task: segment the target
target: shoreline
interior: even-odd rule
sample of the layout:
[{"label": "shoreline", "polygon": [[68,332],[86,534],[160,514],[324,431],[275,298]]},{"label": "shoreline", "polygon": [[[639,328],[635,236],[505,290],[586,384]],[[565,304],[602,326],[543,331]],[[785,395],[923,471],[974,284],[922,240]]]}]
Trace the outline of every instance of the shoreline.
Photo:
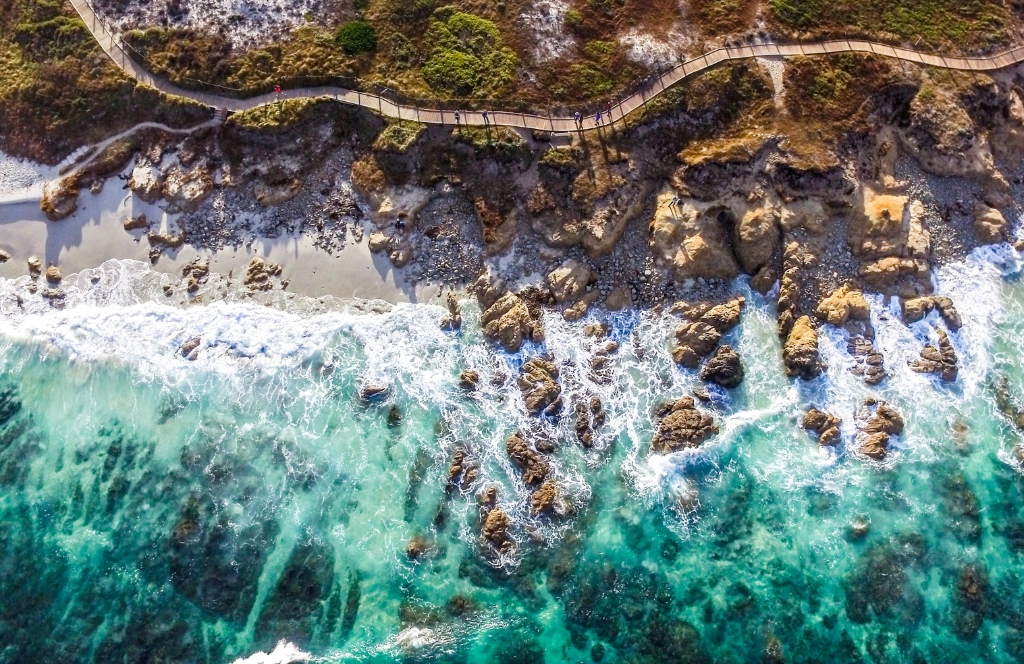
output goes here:
[{"label": "shoreline", "polygon": [[[77,211],[62,221],[50,222],[39,208],[39,197],[33,197],[31,191],[19,192],[9,198],[0,197],[0,248],[12,256],[0,265],[0,278],[11,279],[28,275],[27,259],[34,256],[42,261],[43,269],[54,264],[66,275],[97,267],[109,259],[130,259],[150,263],[149,246],[144,232],[124,230],[125,219],[141,214],[160,222],[161,229],[166,229],[178,216],[166,213],[158,204],[146,204],[129,191],[115,188],[119,180],[111,178],[99,194],[81,191]],[[276,238],[262,238],[250,244],[218,251],[198,250],[187,244],[177,248],[164,250],[152,269],[181,279],[181,267],[197,258],[209,257],[212,271],[225,275],[243,272],[250,260],[257,257],[282,265],[281,279],[288,282],[288,292],[312,298],[331,296],[342,299],[381,300],[392,304],[429,302],[440,298],[441,287],[411,285],[402,269],[394,268],[385,254],[370,254],[366,240],[355,242],[350,235],[344,249],[332,255],[313,245],[313,238],[301,235]]]}]

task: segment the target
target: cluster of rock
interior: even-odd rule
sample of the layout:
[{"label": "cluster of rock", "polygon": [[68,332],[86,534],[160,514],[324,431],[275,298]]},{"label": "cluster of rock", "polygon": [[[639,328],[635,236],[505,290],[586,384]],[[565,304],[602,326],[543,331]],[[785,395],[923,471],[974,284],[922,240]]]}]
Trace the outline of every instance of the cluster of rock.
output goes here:
[{"label": "cluster of rock", "polygon": [[272,263],[260,257],[254,257],[247,266],[243,279],[243,284],[251,290],[258,291],[268,291],[273,289],[274,285],[271,277],[280,277],[283,268],[278,264]]},{"label": "cluster of rock", "polygon": [[958,358],[946,332],[941,329],[936,329],[938,340],[936,344],[927,344],[920,354],[920,358],[909,363],[910,369],[918,373],[928,373],[938,375],[942,381],[949,382],[954,381],[958,374]]},{"label": "cluster of rock", "polygon": [[860,453],[873,459],[882,460],[886,458],[891,436],[900,434],[904,427],[904,421],[901,415],[891,406],[885,402],[872,398],[867,398],[857,414],[859,429],[856,435],[856,439]]},{"label": "cluster of rock", "polygon": [[850,372],[861,377],[868,385],[876,385],[887,377],[882,354],[873,345],[874,331],[870,321],[870,307],[862,292],[847,282],[819,302],[814,314],[822,323],[845,329],[848,333],[847,349],[856,361]]},{"label": "cluster of rock", "polygon": [[545,337],[540,319],[540,309],[536,300],[529,298],[525,292],[519,294],[504,290],[504,283],[500,281],[491,281],[485,274],[475,285],[477,297],[483,311],[481,318],[481,326],[486,337],[500,343],[508,352],[518,352],[524,341],[542,342]]},{"label": "cluster of rock", "polygon": [[676,329],[672,353],[675,363],[694,370],[709,356],[700,371],[700,378],[727,388],[734,388],[742,382],[744,374],[741,358],[733,348],[727,345],[719,346],[722,338],[739,323],[745,300],[741,297],[736,297],[717,306],[707,302],[692,303],[678,302],[672,306],[671,312],[683,315],[685,322]]},{"label": "cluster of rock", "polygon": [[519,472],[524,483],[533,489],[530,500],[531,513],[535,515],[544,514],[556,514],[563,517],[572,510],[572,505],[557,483],[551,476],[552,471],[548,456],[555,448],[547,441],[537,441],[531,446],[522,433],[517,431],[506,440],[506,452]]},{"label": "cluster of rock", "polygon": [[718,429],[712,417],[697,409],[693,397],[683,397],[675,401],[663,404],[657,408],[655,414],[660,420],[651,443],[651,449],[656,453],[666,453],[698,447],[709,438],[718,433]]},{"label": "cluster of rock", "polygon": [[600,398],[593,394],[588,402],[581,399],[575,402],[575,422],[574,426],[578,441],[586,449],[593,447],[595,431],[605,424],[607,416]]},{"label": "cluster of rock", "polygon": [[448,470],[448,475],[446,487],[446,491],[450,493],[457,489],[466,490],[476,481],[479,473],[479,465],[477,461],[470,458],[466,451],[458,448],[455,452]]},{"label": "cluster of rock", "polygon": [[840,427],[842,420],[836,416],[812,407],[805,415],[802,421],[802,427],[808,431],[816,435],[820,446],[831,446],[837,444],[840,440]]}]

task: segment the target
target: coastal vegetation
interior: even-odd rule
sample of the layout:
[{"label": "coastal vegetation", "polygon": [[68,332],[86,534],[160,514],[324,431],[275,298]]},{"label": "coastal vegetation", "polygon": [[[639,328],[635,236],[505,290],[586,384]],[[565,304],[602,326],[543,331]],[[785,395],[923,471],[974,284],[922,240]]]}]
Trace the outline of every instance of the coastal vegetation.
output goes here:
[{"label": "coastal vegetation", "polygon": [[180,100],[169,100],[154,90],[140,86],[119,71],[102,51],[85,26],[71,9],[58,0],[11,0],[0,5],[0,149],[9,154],[54,164],[79,146],[93,143],[145,120],[159,121],[172,126],[188,126],[209,118],[210,111]]}]

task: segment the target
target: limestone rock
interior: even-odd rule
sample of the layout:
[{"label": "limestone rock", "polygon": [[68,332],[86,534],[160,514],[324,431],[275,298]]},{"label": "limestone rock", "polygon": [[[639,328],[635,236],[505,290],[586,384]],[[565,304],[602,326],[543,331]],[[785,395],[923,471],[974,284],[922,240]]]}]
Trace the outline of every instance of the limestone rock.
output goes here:
[{"label": "limestone rock", "polygon": [[196,336],[183,343],[179,350],[180,354],[185,358],[191,361],[197,360],[198,350],[201,344],[201,337]]},{"label": "limestone rock", "polygon": [[47,281],[51,283],[56,284],[62,281],[63,277],[61,270],[55,265],[52,265],[47,268],[45,276]]},{"label": "limestone rock", "polygon": [[192,211],[198,208],[213,191],[213,180],[207,172],[200,168],[185,171],[175,166],[169,170],[164,179],[161,190],[162,197],[167,201],[171,209],[181,211]]},{"label": "limestone rock", "polygon": [[[892,435],[898,435],[903,431],[904,423],[902,416],[893,408],[883,401],[867,399],[863,408],[858,412],[858,420],[864,422],[858,434],[859,449],[862,454],[877,460],[883,460],[887,455],[889,442]],[[870,410],[874,406],[874,413]]]},{"label": "limestone rock", "polygon": [[716,348],[722,337],[739,323],[745,300],[740,296],[725,303],[705,309],[699,306],[689,310],[686,314],[690,321],[680,326],[675,333],[676,341],[672,352],[674,361],[683,366],[694,369],[698,367],[702,359],[706,357]]},{"label": "limestone rock", "polygon": [[586,314],[590,306],[599,299],[600,294],[596,289],[586,293],[574,304],[563,310],[562,317],[567,321],[574,321],[583,318]]},{"label": "limestone rock", "polygon": [[11,254],[4,250],[0,248],[0,264],[4,263],[11,259]]},{"label": "limestone rock", "polygon": [[368,248],[371,253],[380,253],[386,251],[390,251],[395,243],[395,239],[380,231],[374,231],[369,235],[368,242]]},{"label": "limestone rock", "polygon": [[870,309],[868,303],[861,291],[854,288],[847,283],[838,288],[831,294],[820,302],[815,312],[818,319],[835,327],[840,327],[846,324],[850,319],[864,321],[870,318]]},{"label": "limestone rock", "polygon": [[877,460],[883,460],[887,455],[890,436],[882,432],[878,432],[864,437],[860,449],[860,453]]},{"label": "limestone rock", "polygon": [[38,278],[42,272],[42,261],[37,257],[33,256],[27,259],[27,263],[29,274],[32,278]]},{"label": "limestone rock", "polygon": [[702,380],[714,383],[726,388],[734,388],[741,384],[744,376],[744,372],[740,356],[727,344],[719,347],[715,353],[705,364],[701,371],[700,376]]},{"label": "limestone rock", "polygon": [[458,301],[452,293],[449,293],[447,300],[447,306],[448,312],[442,320],[440,326],[442,330],[449,331],[454,331],[461,328],[462,322],[461,309]]},{"label": "limestone rock", "polygon": [[528,485],[536,485],[546,479],[550,471],[550,466],[544,455],[530,447],[519,432],[515,432],[506,441],[506,452],[522,475],[523,482]]},{"label": "limestone rock", "polygon": [[163,185],[163,177],[153,165],[148,163],[143,163],[135,166],[127,183],[130,190],[143,201],[151,204],[160,199]]},{"label": "limestone rock", "polygon": [[938,342],[937,346],[929,344],[921,351],[920,359],[910,362],[910,369],[919,373],[932,373],[940,376],[943,381],[950,382],[956,379],[958,371],[956,354],[945,331],[937,328]]},{"label": "limestone rock", "polygon": [[661,406],[656,414],[661,418],[651,444],[652,451],[659,453],[675,452],[684,449],[697,447],[710,437],[718,433],[712,417],[701,412],[696,408],[694,400],[689,397],[683,397],[678,400]]},{"label": "limestone rock", "polygon": [[887,374],[884,367],[884,359],[882,355],[874,346],[870,340],[860,336],[853,336],[847,342],[847,350],[855,358],[855,365],[849,370],[854,374],[862,377],[867,384],[876,385],[886,378]]},{"label": "limestone rock", "polygon": [[974,216],[975,214],[974,226],[975,234],[979,242],[983,244],[992,244],[1004,241],[1009,235],[1009,224],[1000,211],[990,207],[981,201],[975,205]]},{"label": "limestone rock", "polygon": [[819,358],[818,347],[818,333],[811,319],[807,316],[803,316],[795,321],[783,347],[783,357],[786,373],[789,378],[799,377],[806,380],[810,380],[819,376],[823,368]]},{"label": "limestone rock", "polygon": [[802,427],[816,435],[820,446],[830,446],[839,442],[840,438],[840,431],[841,419],[829,413],[819,410],[815,408],[811,408],[806,414],[802,422]]},{"label": "limestone rock", "polygon": [[927,281],[929,274],[929,267],[927,261],[889,256],[862,265],[858,273],[871,287],[881,291],[891,290],[903,277],[911,277],[919,281]]},{"label": "limestone rock", "polygon": [[542,340],[543,333],[540,322],[531,312],[524,301],[514,293],[507,292],[484,311],[481,320],[484,335],[489,339],[498,340],[508,352],[516,352],[521,348],[523,339]]},{"label": "limestone rock", "polygon": [[548,286],[554,296],[557,303],[563,304],[576,302],[586,291],[586,287],[592,278],[592,272],[588,266],[575,260],[569,260],[548,274],[546,280]]},{"label": "limestone rock", "polygon": [[557,414],[561,407],[561,387],[557,381],[559,373],[557,366],[553,363],[541,357],[534,357],[524,363],[518,383],[523,395],[527,411],[532,415],[543,413],[551,415]]},{"label": "limestone rock", "polygon": [[530,500],[530,510],[532,515],[549,514],[564,516],[573,510],[571,505],[556,482],[552,480],[547,480],[532,493]]},{"label": "limestone rock", "polygon": [[382,384],[368,384],[362,386],[359,391],[359,400],[365,403],[371,403],[378,402],[386,398],[390,393],[390,387]]},{"label": "limestone rock", "polygon": [[466,489],[477,479],[479,466],[478,462],[470,459],[464,450],[459,449],[454,452],[453,458],[448,471],[448,480],[446,486],[446,491],[450,493],[457,488]]},{"label": "limestone rock", "polygon": [[149,243],[153,248],[158,250],[165,248],[176,249],[184,245],[186,238],[185,232],[176,234],[163,232],[149,231],[146,236]]},{"label": "limestone rock", "polygon": [[40,203],[40,208],[50,221],[59,221],[71,215],[77,209],[78,191],[78,181],[73,175],[59,180],[50,182],[44,185],[42,197]]},{"label": "limestone rock", "polygon": [[594,441],[594,430],[604,425],[607,416],[600,398],[595,395],[590,398],[589,405],[582,400],[577,401],[575,405],[575,431],[580,444],[585,448],[592,448]]}]

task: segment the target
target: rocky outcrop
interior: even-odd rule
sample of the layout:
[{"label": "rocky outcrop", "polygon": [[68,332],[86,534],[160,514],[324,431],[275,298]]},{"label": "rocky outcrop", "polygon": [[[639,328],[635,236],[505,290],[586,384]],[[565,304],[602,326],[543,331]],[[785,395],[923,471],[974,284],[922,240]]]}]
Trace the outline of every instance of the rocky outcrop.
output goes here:
[{"label": "rocky outcrop", "polygon": [[783,347],[783,359],[786,373],[789,378],[799,377],[808,380],[816,378],[824,370],[819,358],[818,343],[818,333],[811,319],[807,316],[803,316],[795,321]]},{"label": "rocky outcrop", "polygon": [[186,359],[192,361],[196,360],[198,356],[198,351],[201,344],[201,337],[197,336],[184,342],[179,349],[179,353]]},{"label": "rocky outcrop", "polygon": [[161,196],[168,204],[168,208],[173,211],[194,211],[206,200],[213,191],[214,185],[212,177],[203,168],[196,168],[186,171],[178,167],[171,167],[163,178],[161,190]]},{"label": "rocky outcrop", "polygon": [[73,214],[77,210],[78,190],[78,180],[74,177],[70,176],[46,184],[43,188],[42,197],[40,201],[40,208],[50,221],[59,221]]},{"label": "rocky outcrop", "polygon": [[558,304],[573,303],[586,293],[587,286],[592,278],[592,272],[588,266],[575,260],[569,260],[564,263],[547,275],[546,282]]},{"label": "rocky outcrop", "polygon": [[950,382],[956,379],[958,373],[957,356],[945,331],[937,328],[938,341],[936,346],[931,344],[925,346],[920,355],[920,359],[909,362],[911,370],[920,373],[930,373],[940,376],[943,381]]},{"label": "rocky outcrop", "polygon": [[778,212],[765,206],[744,211],[734,225],[733,236],[733,248],[744,272],[749,275],[756,275],[760,270],[768,265],[776,251],[781,238]]},{"label": "rocky outcrop", "polygon": [[802,427],[816,435],[819,445],[824,446],[829,446],[837,444],[840,440],[840,431],[841,419],[829,413],[814,408],[810,408],[802,420]]},{"label": "rocky outcrop", "polygon": [[514,293],[507,292],[485,310],[481,318],[484,335],[489,339],[496,340],[509,352],[516,352],[521,348],[524,338],[540,342],[543,338],[543,331],[540,323],[522,299]]},{"label": "rocky outcrop", "polygon": [[694,400],[689,397],[682,397],[676,401],[665,404],[659,407],[656,413],[660,420],[651,444],[652,451],[659,453],[668,453],[700,446],[704,441],[718,433],[712,417],[701,412],[696,408]]},{"label": "rocky outcrop", "polygon": [[245,274],[243,278],[243,284],[251,290],[268,291],[272,289],[274,285],[271,278],[280,276],[282,269],[280,265],[267,261],[260,257],[254,257],[247,266]]},{"label": "rocky outcrop", "polygon": [[477,371],[470,369],[464,369],[459,376],[459,387],[466,391],[472,391],[476,390],[480,377]]},{"label": "rocky outcrop", "polygon": [[547,480],[532,493],[530,500],[530,512],[534,515],[552,515],[565,516],[572,512],[572,505],[556,482],[552,480]]},{"label": "rocky outcrop", "polygon": [[507,513],[496,507],[488,512],[484,518],[481,533],[482,539],[493,547],[498,553],[506,554],[514,550],[514,544],[509,537],[509,531],[511,527],[511,520]]},{"label": "rocky outcrop", "polygon": [[841,327],[851,320],[867,321],[870,317],[870,308],[862,292],[847,284],[843,284],[820,302],[815,311],[816,317],[821,321],[836,327]]},{"label": "rocky outcrop", "polygon": [[11,259],[11,255],[6,251],[0,248],[0,264],[6,263],[7,261]]},{"label": "rocky outcrop", "polygon": [[575,404],[575,432],[580,443],[583,447],[588,449],[592,447],[594,442],[594,431],[604,425],[607,416],[600,398],[595,395],[590,398],[589,404],[580,399]]},{"label": "rocky outcrop", "polygon": [[63,278],[63,275],[60,269],[55,265],[50,265],[47,269],[45,275],[47,281],[52,284],[57,284],[61,282]]},{"label": "rocky outcrop", "polygon": [[453,455],[452,461],[449,467],[446,489],[449,493],[457,489],[467,490],[478,477],[479,465],[475,460],[470,459],[466,451],[458,448]]},{"label": "rocky outcrop", "polygon": [[454,331],[460,329],[462,324],[461,308],[454,294],[449,293],[446,302],[448,313],[442,319],[440,326],[442,330],[449,331]]},{"label": "rocky outcrop", "polygon": [[715,207],[700,211],[691,203],[673,205],[671,192],[659,196],[655,216],[650,225],[651,249],[659,263],[672,270],[676,279],[700,278],[711,279],[731,279],[739,275],[739,267],[736,262],[722,216],[731,214],[726,208]]},{"label": "rocky outcrop", "polygon": [[381,401],[387,398],[391,391],[389,385],[379,384],[367,384],[360,387],[358,395],[360,400],[364,403],[373,403]]},{"label": "rocky outcrop", "polygon": [[938,310],[948,329],[955,332],[962,327],[962,320],[951,299],[944,296],[925,296],[904,300],[902,308],[903,316],[905,323],[911,323],[919,321],[926,317],[933,310]]},{"label": "rocky outcrop", "polygon": [[524,483],[528,485],[537,485],[546,479],[550,471],[550,466],[545,455],[530,447],[524,438],[519,432],[514,432],[506,441],[506,452],[521,474]]},{"label": "rocky outcrop", "polygon": [[32,256],[27,259],[27,265],[30,277],[34,279],[39,277],[42,272],[42,261],[38,257]]},{"label": "rocky outcrop", "polygon": [[693,369],[698,367],[702,359],[708,356],[718,345],[723,336],[739,323],[745,300],[741,296],[714,307],[704,303],[693,305],[678,304],[673,307],[673,311],[680,311],[689,321],[680,326],[675,333],[676,340],[672,352],[674,361],[682,366]]},{"label": "rocky outcrop", "polygon": [[866,456],[878,460],[884,459],[887,455],[891,436],[898,435],[903,431],[904,423],[902,416],[886,402],[868,398],[857,415],[858,422],[862,424],[857,436],[859,451]]},{"label": "rocky outcrop", "polygon": [[609,292],[604,303],[604,307],[609,311],[617,311],[633,307],[632,295],[628,287],[624,285],[618,285]]},{"label": "rocky outcrop", "polygon": [[976,237],[981,244],[994,244],[1006,240],[1009,236],[1009,224],[1000,211],[990,207],[981,201],[975,204],[974,215],[974,229]]},{"label": "rocky outcrop", "polygon": [[516,231],[516,218],[514,209],[504,213],[495,207],[489,204],[483,196],[477,196],[474,200],[474,208],[486,247],[487,255],[494,255],[502,252],[510,246],[515,237]]},{"label": "rocky outcrop", "polygon": [[524,363],[518,383],[523,395],[527,411],[532,415],[538,415],[542,413],[549,415],[555,415],[560,411],[562,404],[560,396],[561,388],[557,381],[559,373],[557,366],[552,362],[541,357],[534,357]]},{"label": "rocky outcrop", "polygon": [[302,184],[302,180],[298,178],[291,178],[283,182],[275,183],[268,183],[258,179],[255,185],[255,197],[258,203],[264,207],[277,207],[294,198],[298,193]]},{"label": "rocky outcrop", "polygon": [[744,375],[744,371],[739,354],[728,345],[724,345],[719,347],[715,353],[704,365],[700,374],[701,379],[730,389],[739,386],[742,382]]},{"label": "rocky outcrop", "polygon": [[127,218],[123,223],[124,230],[130,232],[136,230],[149,230],[149,223],[145,214],[140,214],[140,215]]}]

